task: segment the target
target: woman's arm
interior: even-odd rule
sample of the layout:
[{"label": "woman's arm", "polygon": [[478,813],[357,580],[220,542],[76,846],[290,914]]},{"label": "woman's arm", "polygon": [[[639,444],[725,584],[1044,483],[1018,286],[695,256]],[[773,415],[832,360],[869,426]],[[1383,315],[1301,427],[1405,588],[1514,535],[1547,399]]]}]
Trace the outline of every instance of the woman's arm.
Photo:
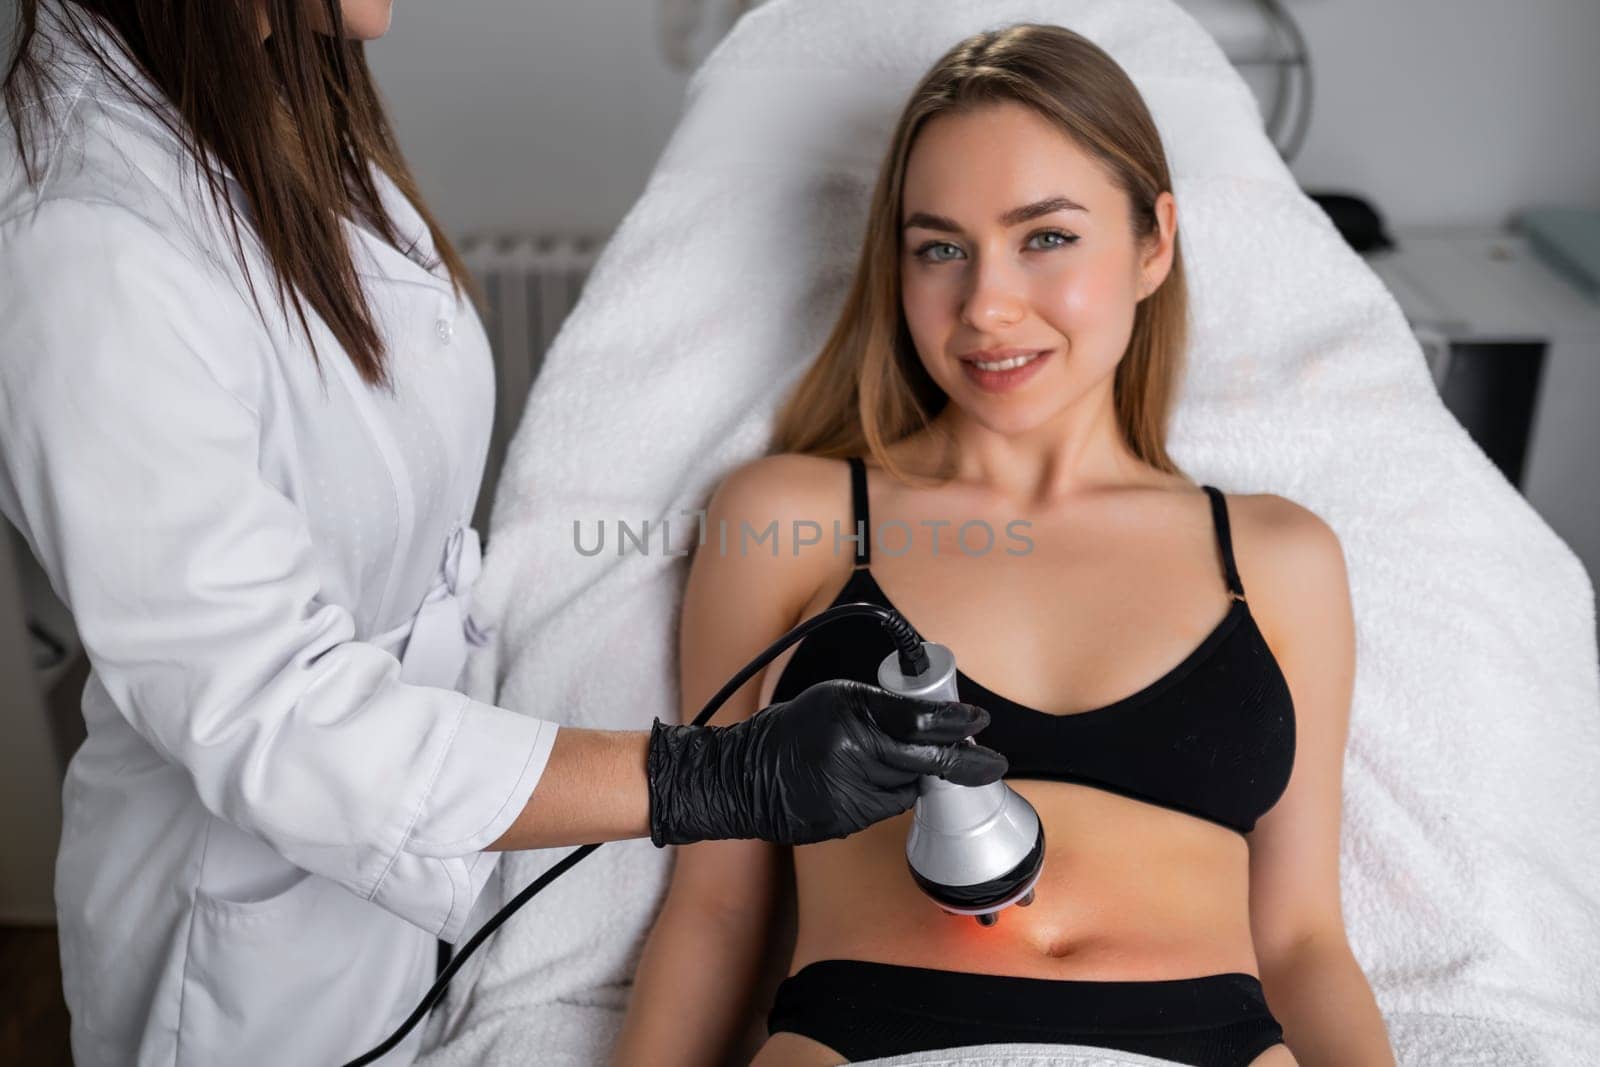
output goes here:
[{"label": "woman's arm", "polygon": [[557,732],[547,764],[532,793],[514,822],[486,851],[518,850],[568,846],[576,842],[605,842],[650,836],[647,766],[650,731],[607,731],[561,726]]},{"label": "woman's arm", "polygon": [[[764,1009],[762,972],[788,961],[765,961],[765,937],[787,869],[783,850],[756,840],[704,842],[678,848],[666,902],[648,939],[634,981],[634,992],[613,1062],[620,1066],[746,1062],[751,1050],[742,1047],[753,1013]],[[774,555],[766,545],[742,551],[737,533],[745,521],[758,531],[775,519],[786,530],[791,518],[810,517],[806,501],[833,464],[805,457],[781,456],[759,460],[736,471],[721,485],[708,507],[707,528],[714,531],[724,519],[730,534],[725,554],[712,536],[693,559],[684,599],[680,635],[682,718],[687,722],[728,678],[793,624],[810,598],[836,570],[825,543],[796,558],[786,544]],[[746,718],[756,710],[759,676],[733,696],[710,722],[724,725]]]},{"label": "woman's arm", "polygon": [[1339,858],[1343,766],[1355,667],[1354,622],[1342,549],[1334,532],[1314,513],[1275,496],[1251,498],[1253,519],[1242,527],[1241,553],[1260,568],[1248,583],[1257,616],[1269,625],[1268,639],[1290,686],[1296,717],[1296,753],[1290,783],[1283,796],[1249,835],[1251,924],[1263,987],[1273,1013],[1283,1025],[1286,1043],[1302,1067],[1324,1064],[1393,1065],[1394,1059],[1376,1000],[1346,940],[1340,897]]}]

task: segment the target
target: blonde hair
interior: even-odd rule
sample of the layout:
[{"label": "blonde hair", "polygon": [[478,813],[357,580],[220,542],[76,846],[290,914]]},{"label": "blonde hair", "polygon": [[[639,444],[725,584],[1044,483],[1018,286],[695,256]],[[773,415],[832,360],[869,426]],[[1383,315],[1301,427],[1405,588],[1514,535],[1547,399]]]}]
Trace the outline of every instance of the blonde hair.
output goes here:
[{"label": "blonde hair", "polygon": [[[840,458],[867,453],[898,479],[911,480],[887,455],[887,446],[928,426],[949,400],[919,361],[902,311],[900,277],[900,213],[907,158],[916,136],[930,118],[1003,102],[1020,103],[1047,119],[1104,164],[1111,179],[1129,196],[1132,231],[1140,242],[1160,234],[1154,208],[1159,193],[1172,190],[1169,170],[1158,131],[1135,85],[1109,55],[1084,37],[1056,25],[1024,24],[971,36],[948,51],[919,82],[896,126],[872,196],[864,242],[843,310],[821,351],[777,414],[771,450]],[[1187,330],[1187,294],[1182,259],[1175,237],[1171,269],[1162,285],[1138,304],[1128,348],[1115,371],[1113,392],[1117,423],[1131,452],[1163,473],[1181,473],[1166,451],[1166,424],[1182,373]]]}]

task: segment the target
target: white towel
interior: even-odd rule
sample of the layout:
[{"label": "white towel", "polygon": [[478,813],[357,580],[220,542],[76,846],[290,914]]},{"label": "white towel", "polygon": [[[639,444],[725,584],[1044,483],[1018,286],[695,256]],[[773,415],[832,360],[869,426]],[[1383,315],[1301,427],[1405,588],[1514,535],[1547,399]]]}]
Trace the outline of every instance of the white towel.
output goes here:
[{"label": "white towel", "polygon": [[[729,469],[763,451],[776,405],[821,345],[852,269],[871,182],[894,119],[915,79],[950,45],[970,32],[1020,21],[1056,21],[1092,38],[1123,64],[1145,95],[1170,153],[1193,300],[1192,362],[1173,422],[1170,451],[1188,473],[1231,492],[1276,492],[1320,514],[1342,539],[1355,607],[1358,663],[1346,770],[1342,867],[1346,926],[1403,1064],[1554,1064],[1586,1061],[1600,1048],[1600,704],[1592,588],[1580,564],[1444,409],[1397,305],[1290,176],[1267,142],[1253,97],[1204,30],[1169,0],[778,0],[749,14],[695,76],[685,116],[643,194],[612,239],[538,378],[500,483],[476,614],[499,627],[495,644],[468,666],[474,696],[584,727],[635,728],[676,717],[674,633],[685,560],[653,548],[618,558],[614,521],[670,520],[674,546],[689,544],[688,519]],[[669,857],[645,841],[608,844],[533,901],[489,944],[434,1026],[432,1063],[601,1063],[616,1035],[640,949],[665,889]],[[565,853],[508,857],[504,899]],[[574,549],[573,520],[582,520],[587,545],[604,517],[608,552],[589,559]],[[991,1063],[984,1052],[931,1062]]]}]

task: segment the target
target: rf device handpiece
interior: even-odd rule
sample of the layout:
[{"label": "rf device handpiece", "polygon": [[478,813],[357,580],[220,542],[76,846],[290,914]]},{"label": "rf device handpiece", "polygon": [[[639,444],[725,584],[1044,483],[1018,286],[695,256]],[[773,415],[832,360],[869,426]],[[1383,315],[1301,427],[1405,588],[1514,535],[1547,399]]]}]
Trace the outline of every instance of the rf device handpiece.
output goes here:
[{"label": "rf device handpiece", "polygon": [[[906,849],[911,875],[922,890],[947,913],[974,916],[981,926],[993,926],[1004,907],[1030,905],[1042,869],[1045,840],[1042,825],[1033,806],[1002,779],[982,786],[959,785],[934,776],[922,776]],[[889,654],[878,667],[878,682],[883,689],[934,701],[958,701],[956,659],[947,647],[926,641],[916,661],[908,661],[897,652]]]}]

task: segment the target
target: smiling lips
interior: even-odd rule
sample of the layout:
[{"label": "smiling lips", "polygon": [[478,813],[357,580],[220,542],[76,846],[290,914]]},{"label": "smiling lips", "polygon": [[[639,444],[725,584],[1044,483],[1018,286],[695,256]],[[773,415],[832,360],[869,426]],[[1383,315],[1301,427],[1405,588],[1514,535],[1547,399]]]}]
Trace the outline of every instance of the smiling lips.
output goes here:
[{"label": "smiling lips", "polygon": [[1036,373],[1038,368],[1053,353],[1051,349],[995,348],[970,352],[959,357],[965,376],[979,388],[992,393],[1004,392],[1017,388]]}]

